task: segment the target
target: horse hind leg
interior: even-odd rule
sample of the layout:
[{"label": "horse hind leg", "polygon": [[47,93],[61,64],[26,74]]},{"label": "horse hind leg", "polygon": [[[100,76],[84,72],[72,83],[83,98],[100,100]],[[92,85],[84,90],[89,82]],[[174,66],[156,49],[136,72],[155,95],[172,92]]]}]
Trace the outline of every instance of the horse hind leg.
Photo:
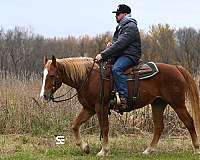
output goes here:
[{"label": "horse hind leg", "polygon": [[185,104],[185,103],[178,105],[174,105],[173,108],[177,114],[180,119],[184,124],[188,130],[190,134],[192,141],[194,149],[194,152],[200,154],[199,145],[197,135],[195,130],[194,123],[193,119],[188,112],[186,107]]},{"label": "horse hind leg", "polygon": [[154,133],[153,138],[149,146],[149,147],[142,153],[147,155],[150,154],[155,151],[155,149],[158,143],[160,137],[164,128],[163,118],[163,114],[166,107],[167,103],[166,103],[162,100],[160,98],[158,99],[157,99],[151,104],[152,108],[152,112],[154,127]]},{"label": "horse hind leg", "polygon": [[80,147],[82,151],[83,150],[85,153],[89,154],[90,150],[88,143],[84,142],[81,138],[80,131],[80,126],[95,114],[95,112],[90,112],[84,109],[82,109],[78,116],[76,118],[73,122],[72,125],[72,129],[75,137],[75,141],[76,145]]}]

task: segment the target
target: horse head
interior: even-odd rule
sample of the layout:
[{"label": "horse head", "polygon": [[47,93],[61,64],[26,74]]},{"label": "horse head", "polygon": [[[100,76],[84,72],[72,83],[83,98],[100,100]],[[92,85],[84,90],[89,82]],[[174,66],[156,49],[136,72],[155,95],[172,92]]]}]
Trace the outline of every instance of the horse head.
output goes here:
[{"label": "horse head", "polygon": [[56,63],[56,59],[55,56],[52,56],[52,60],[48,60],[46,56],[44,56],[44,67],[43,78],[43,82],[40,94],[40,97],[44,98],[44,100],[48,101],[52,100],[53,96],[53,95],[56,91],[62,84],[62,80],[61,73],[59,69],[59,65],[57,61]]}]

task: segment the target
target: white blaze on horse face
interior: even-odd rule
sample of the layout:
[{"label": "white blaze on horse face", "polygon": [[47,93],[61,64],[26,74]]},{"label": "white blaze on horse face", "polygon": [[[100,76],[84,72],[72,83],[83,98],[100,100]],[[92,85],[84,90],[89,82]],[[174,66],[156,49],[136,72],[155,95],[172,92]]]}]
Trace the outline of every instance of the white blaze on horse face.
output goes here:
[{"label": "white blaze on horse face", "polygon": [[45,67],[43,74],[43,82],[40,94],[40,97],[43,97],[44,95],[45,84],[47,75],[48,75],[48,71]]}]

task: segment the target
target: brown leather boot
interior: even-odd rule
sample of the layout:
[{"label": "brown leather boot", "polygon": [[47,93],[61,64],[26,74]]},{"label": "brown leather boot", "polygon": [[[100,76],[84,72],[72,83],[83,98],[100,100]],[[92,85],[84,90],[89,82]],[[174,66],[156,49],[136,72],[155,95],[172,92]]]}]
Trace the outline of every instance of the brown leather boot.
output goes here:
[{"label": "brown leather boot", "polygon": [[121,103],[120,107],[119,105],[119,110],[122,111],[124,111],[128,109],[128,104],[126,98],[122,97],[120,97]]},{"label": "brown leather boot", "polygon": [[122,113],[128,109],[128,106],[126,98],[122,97],[120,97],[121,104],[120,105],[116,105],[116,108],[115,106],[114,110],[122,115],[124,114]]}]

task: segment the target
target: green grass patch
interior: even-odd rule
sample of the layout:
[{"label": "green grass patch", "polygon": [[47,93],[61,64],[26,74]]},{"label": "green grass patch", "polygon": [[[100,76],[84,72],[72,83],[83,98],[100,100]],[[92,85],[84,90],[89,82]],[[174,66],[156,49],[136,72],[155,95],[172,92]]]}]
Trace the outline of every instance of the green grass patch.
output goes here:
[{"label": "green grass patch", "polygon": [[[30,135],[0,135],[0,158],[7,160],[34,160],[38,159],[43,160],[53,160],[57,159],[60,160],[64,159],[69,160],[88,160],[92,160],[103,159],[95,155],[100,151],[101,147],[98,136],[88,135],[83,137],[88,141],[90,145],[91,153],[88,155],[82,152],[79,147],[75,146],[73,138],[70,136],[66,136],[64,145],[55,145],[55,136],[43,137],[34,137]],[[129,160],[142,160],[140,159],[147,160],[184,160],[182,159],[192,160],[199,159],[199,156],[193,154],[192,147],[191,143],[189,139],[169,139],[161,140],[158,147],[157,151],[151,155],[147,156],[142,154],[145,149],[149,143],[151,135],[140,137],[133,136],[129,135],[130,136],[124,136],[114,137],[110,138],[110,146],[111,148],[109,156],[104,159],[118,160],[122,159]]]}]

